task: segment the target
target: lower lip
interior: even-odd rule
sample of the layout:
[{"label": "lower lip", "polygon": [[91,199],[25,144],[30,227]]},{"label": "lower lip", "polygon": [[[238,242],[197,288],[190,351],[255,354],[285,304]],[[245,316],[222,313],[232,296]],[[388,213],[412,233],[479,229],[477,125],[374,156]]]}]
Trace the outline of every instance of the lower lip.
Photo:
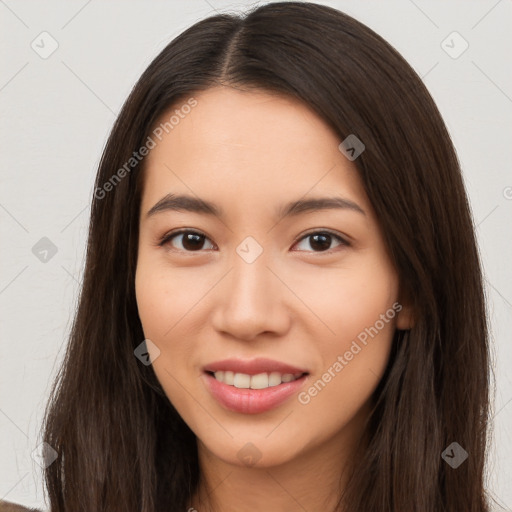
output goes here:
[{"label": "lower lip", "polygon": [[272,409],[280,405],[293,395],[297,393],[304,384],[307,374],[293,381],[262,389],[239,388],[220,382],[208,373],[203,374],[206,385],[212,395],[221,405],[230,410],[235,412],[247,414],[255,414],[264,412]]}]

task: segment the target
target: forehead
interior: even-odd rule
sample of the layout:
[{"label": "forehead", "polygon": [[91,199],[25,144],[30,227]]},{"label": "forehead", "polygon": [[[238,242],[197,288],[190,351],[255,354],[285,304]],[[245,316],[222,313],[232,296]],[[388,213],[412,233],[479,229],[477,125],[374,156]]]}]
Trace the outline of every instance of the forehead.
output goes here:
[{"label": "forehead", "polygon": [[239,200],[247,204],[259,204],[263,201],[280,200],[284,197],[301,197],[310,192],[316,195],[338,193],[366,203],[365,195],[354,164],[345,158],[338,148],[341,141],[335,132],[306,105],[295,99],[262,91],[241,91],[226,87],[217,87],[193,95],[195,106],[187,108],[189,98],[184,98],[161,116],[155,128],[160,127],[160,139],[153,137],[156,144],[147,157],[145,164],[145,198],[154,200],[173,190],[205,196],[224,197],[232,202]]},{"label": "forehead", "polygon": [[186,156],[199,158],[210,155],[213,151],[218,157],[224,152],[232,158],[243,156],[250,158],[257,156],[258,161],[265,160],[266,155],[273,159],[280,157],[290,158],[292,153],[303,155],[315,149],[319,152],[336,143],[337,137],[306,105],[292,98],[263,91],[244,92],[228,87],[216,87],[193,95],[197,105],[189,109],[185,107],[188,98],[183,99],[162,115],[157,124],[165,129],[165,122],[169,120],[173,113],[182,114],[173,116],[172,126],[167,126],[168,133],[163,133],[164,144],[159,144],[151,153],[150,159],[159,157],[168,150],[183,149],[179,153],[195,149]]}]

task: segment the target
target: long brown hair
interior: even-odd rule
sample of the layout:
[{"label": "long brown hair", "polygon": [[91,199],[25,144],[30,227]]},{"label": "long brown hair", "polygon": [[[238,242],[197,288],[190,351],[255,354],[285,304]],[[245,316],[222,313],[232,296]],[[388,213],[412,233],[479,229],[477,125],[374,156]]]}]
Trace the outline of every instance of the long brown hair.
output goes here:
[{"label": "long brown hair", "polygon": [[[340,495],[340,510],[347,512],[487,512],[484,472],[487,439],[489,366],[487,323],[480,265],[471,215],[457,157],[443,120],[423,82],[396,50],[369,28],[337,10],[312,3],[284,2],[265,5],[242,15],[219,14],[200,21],[179,35],[156,57],[138,81],[122,108],[102,155],[93,197],[83,286],[65,358],[53,387],[44,422],[44,440],[58,452],[58,458],[45,469],[45,482],[52,512],[159,512],[165,510],[185,510],[198,483],[199,470],[195,437],[166,397],[150,365],[140,364],[133,351],[144,339],[134,291],[143,161],[127,168],[125,163],[144,145],[158,118],[174,104],[212,86],[227,85],[245,90],[256,89],[293,96],[311,107],[343,140],[352,133],[365,143],[365,150],[354,162],[379,221],[403,289],[415,312],[415,326],[409,331],[396,331],[388,368],[374,395],[375,406],[368,423],[366,448],[354,467],[348,487]],[[469,456],[455,469],[441,455],[455,441]]]}]

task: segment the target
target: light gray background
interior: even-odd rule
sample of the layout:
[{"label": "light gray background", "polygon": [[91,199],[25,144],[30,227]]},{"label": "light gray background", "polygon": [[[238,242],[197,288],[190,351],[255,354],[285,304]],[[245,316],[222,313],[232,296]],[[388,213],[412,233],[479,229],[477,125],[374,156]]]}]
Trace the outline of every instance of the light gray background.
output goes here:
[{"label": "light gray background", "polygon": [[[1,150],[0,228],[1,250],[0,287],[1,324],[0,395],[0,498],[44,508],[41,470],[30,455],[40,442],[39,428],[50,385],[63,355],[81,279],[90,203],[97,163],[114,119],[134,83],[156,54],[185,28],[215,11],[238,10],[255,2],[227,2],[222,0],[101,2],[97,0],[74,2],[0,0],[1,60],[0,80]],[[494,441],[489,469],[489,487],[507,510],[512,508],[512,454],[512,345],[509,338],[512,325],[511,231],[512,211],[511,135],[512,87],[510,64],[512,7],[510,0],[468,1],[348,1],[319,2],[342,10],[371,27],[393,45],[421,75],[444,116],[461,161],[474,214],[486,276],[497,384],[494,418]],[[57,253],[44,264],[31,250],[42,237],[47,237],[57,246]],[[50,40],[38,36],[46,30],[60,45],[46,60],[30,47],[32,42],[48,49]],[[456,30],[470,47],[455,59],[464,42],[457,36],[446,37]]]}]

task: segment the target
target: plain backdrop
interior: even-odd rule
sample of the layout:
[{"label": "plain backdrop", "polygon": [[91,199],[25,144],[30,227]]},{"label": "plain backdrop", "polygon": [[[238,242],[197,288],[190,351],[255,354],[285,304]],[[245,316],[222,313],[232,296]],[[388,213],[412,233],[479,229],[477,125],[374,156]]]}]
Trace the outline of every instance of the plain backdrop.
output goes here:
[{"label": "plain backdrop", "polygon": [[[39,429],[50,386],[63,356],[79,290],[94,177],[104,144],[118,112],[140,74],[169,41],[195,22],[217,11],[239,11],[256,3],[215,0],[102,2],[98,0],[55,2],[0,0],[1,59],[0,78],[0,184],[0,314],[0,498],[45,509],[41,469],[32,455],[40,443]],[[358,19],[388,40],[422,77],[444,117],[460,159],[474,215],[486,278],[497,385],[493,415],[494,435],[489,468],[489,486],[503,506],[512,511],[512,409],[512,338],[512,245],[511,240],[512,202],[511,144],[512,82],[510,66],[512,6],[510,0],[460,1],[345,1],[318,2],[337,8]]]}]

